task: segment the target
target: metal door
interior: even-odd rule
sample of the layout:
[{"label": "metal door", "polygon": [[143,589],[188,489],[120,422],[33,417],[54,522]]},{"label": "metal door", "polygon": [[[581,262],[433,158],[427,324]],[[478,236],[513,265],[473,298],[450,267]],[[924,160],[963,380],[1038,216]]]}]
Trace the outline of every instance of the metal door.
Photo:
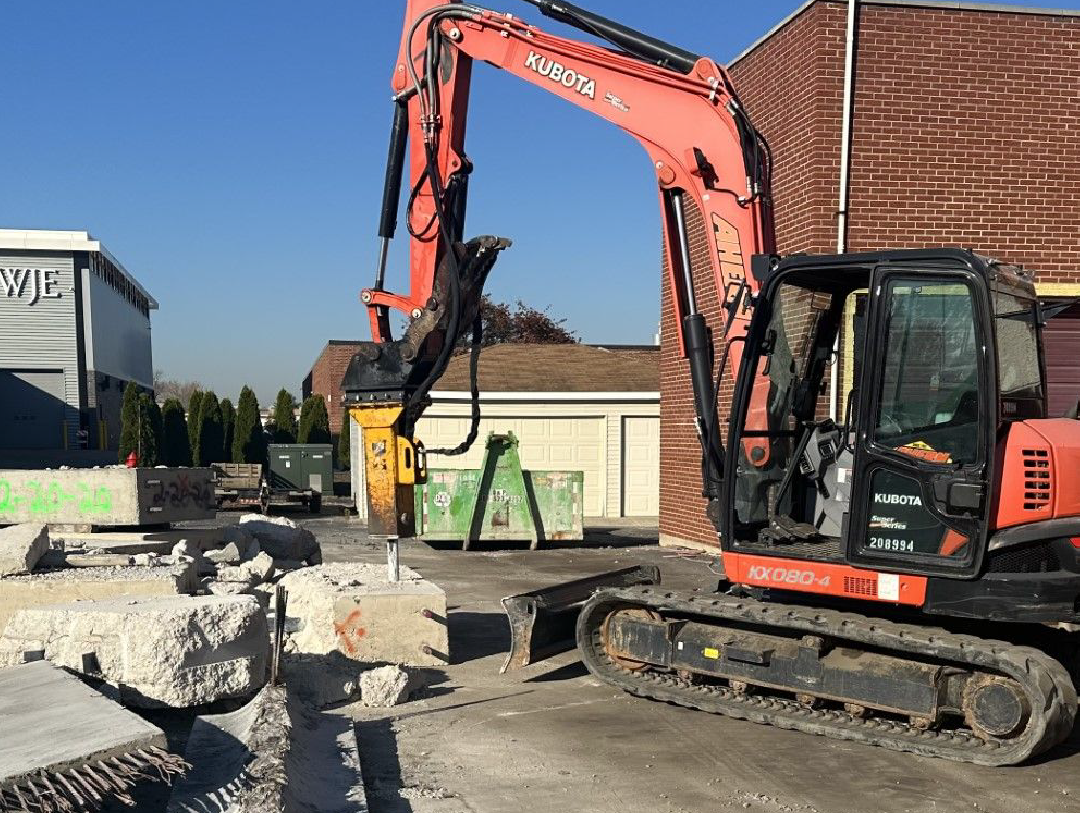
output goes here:
[{"label": "metal door", "polygon": [[60,449],[64,447],[65,384],[63,370],[0,370],[0,449]]},{"label": "metal door", "polygon": [[985,545],[996,406],[990,309],[985,280],[968,271],[913,273],[911,268],[879,267],[873,275],[865,357],[876,362],[864,365],[860,388],[862,394],[855,453],[855,491],[847,537],[848,561],[899,571],[971,576],[977,571]]}]

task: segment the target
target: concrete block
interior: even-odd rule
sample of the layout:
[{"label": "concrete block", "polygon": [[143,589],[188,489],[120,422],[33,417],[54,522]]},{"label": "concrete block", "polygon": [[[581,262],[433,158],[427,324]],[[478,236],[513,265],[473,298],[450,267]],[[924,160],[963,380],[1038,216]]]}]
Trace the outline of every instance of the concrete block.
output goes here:
[{"label": "concrete block", "polygon": [[184,707],[250,695],[264,685],[269,644],[265,615],[255,597],[181,596],[131,600],[119,599],[40,606],[13,615],[0,639],[0,664],[19,663],[25,651],[43,650],[47,660],[77,672],[99,677],[119,688],[120,698],[126,704],[143,708]]},{"label": "concrete block", "polygon": [[30,573],[41,558],[48,550],[50,542],[47,526],[39,524],[21,524],[6,528],[0,528],[0,576]]},{"label": "concrete block", "polygon": [[124,798],[129,787],[144,778],[167,779],[181,772],[182,763],[162,750],[167,742],[162,730],[138,717],[58,667],[42,661],[0,670],[0,784],[0,810],[22,811],[35,810],[66,811],[99,809],[85,789],[91,786],[98,801]]},{"label": "concrete block", "polygon": [[23,576],[0,577],[0,632],[2,632],[11,616],[19,610],[47,604],[53,604],[84,600],[97,600],[123,597],[138,598],[196,593],[199,587],[196,570],[192,562],[172,565],[152,567],[96,567],[73,569]]},{"label": "concrete block", "polygon": [[319,545],[311,531],[302,527],[287,517],[271,517],[259,514],[245,514],[240,519],[240,528],[250,534],[259,542],[261,549],[276,559],[282,559],[302,561],[309,560],[320,553]]},{"label": "concrete block", "polygon": [[290,651],[311,654],[338,652],[351,659],[368,663],[396,663],[420,666],[442,666],[449,661],[448,631],[446,621],[446,600],[444,591],[409,568],[401,567],[401,581],[394,583],[386,581],[386,567],[381,565],[336,563],[300,569],[285,575],[279,583],[288,591],[286,629],[291,631],[286,644]]},{"label": "concrete block", "polygon": [[67,550],[81,550],[133,555],[143,553],[169,554],[179,542],[186,542],[198,550],[205,551],[225,544],[222,528],[187,528],[175,530],[137,531],[117,531],[113,530],[93,532],[58,531],[55,527],[50,529],[53,540],[60,539]]},{"label": "concrete block", "polygon": [[210,469],[133,469],[115,467],[96,469],[42,470],[0,469],[0,523],[44,523],[52,525],[131,526],[158,524],[187,520],[213,518],[216,513],[216,501]]}]

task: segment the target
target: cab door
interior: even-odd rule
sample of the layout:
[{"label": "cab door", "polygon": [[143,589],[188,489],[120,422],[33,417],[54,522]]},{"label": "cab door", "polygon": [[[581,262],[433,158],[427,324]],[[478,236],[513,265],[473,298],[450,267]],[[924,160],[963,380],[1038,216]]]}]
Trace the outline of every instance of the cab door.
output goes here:
[{"label": "cab door", "polygon": [[862,394],[856,439],[852,512],[846,539],[849,562],[894,571],[972,577],[978,572],[985,548],[994,432],[997,421],[989,299],[984,278],[965,268],[933,270],[880,266],[873,273],[860,390]]}]

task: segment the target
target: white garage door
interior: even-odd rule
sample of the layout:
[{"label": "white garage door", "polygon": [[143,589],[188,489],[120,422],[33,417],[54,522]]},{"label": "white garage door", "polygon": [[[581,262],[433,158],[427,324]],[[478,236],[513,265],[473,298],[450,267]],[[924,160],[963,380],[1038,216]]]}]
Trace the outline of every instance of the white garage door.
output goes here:
[{"label": "white garage door", "polygon": [[[482,461],[485,440],[489,432],[512,432],[520,439],[519,452],[523,468],[537,470],[581,470],[584,474],[584,512],[586,516],[604,516],[606,500],[606,468],[604,419],[599,417],[494,417],[482,419],[478,439],[468,454],[455,458],[433,455],[428,458],[428,468],[479,468]],[[416,436],[422,439],[428,448],[456,446],[467,434],[469,423],[467,418],[440,417],[425,415],[418,424]]]},{"label": "white garage door", "polygon": [[623,417],[623,516],[657,516],[659,512],[659,417]]}]

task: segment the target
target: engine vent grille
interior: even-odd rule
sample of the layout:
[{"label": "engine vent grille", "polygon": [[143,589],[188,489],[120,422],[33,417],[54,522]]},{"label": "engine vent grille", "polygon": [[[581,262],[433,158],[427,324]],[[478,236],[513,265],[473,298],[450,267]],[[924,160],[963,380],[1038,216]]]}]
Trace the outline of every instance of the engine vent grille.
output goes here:
[{"label": "engine vent grille", "polygon": [[1045,449],[1022,449],[1024,487],[1024,499],[1023,506],[1025,510],[1042,510],[1050,505],[1052,499],[1053,483],[1052,485],[1049,451]]},{"label": "engine vent grille", "polygon": [[843,589],[846,594],[852,595],[877,597],[877,582],[876,578],[868,577],[859,577],[845,576],[843,579]]},{"label": "engine vent grille", "polygon": [[1061,564],[1052,543],[1044,541],[1021,547],[1014,547],[989,553],[988,572],[995,573],[1048,573],[1061,570]]}]

